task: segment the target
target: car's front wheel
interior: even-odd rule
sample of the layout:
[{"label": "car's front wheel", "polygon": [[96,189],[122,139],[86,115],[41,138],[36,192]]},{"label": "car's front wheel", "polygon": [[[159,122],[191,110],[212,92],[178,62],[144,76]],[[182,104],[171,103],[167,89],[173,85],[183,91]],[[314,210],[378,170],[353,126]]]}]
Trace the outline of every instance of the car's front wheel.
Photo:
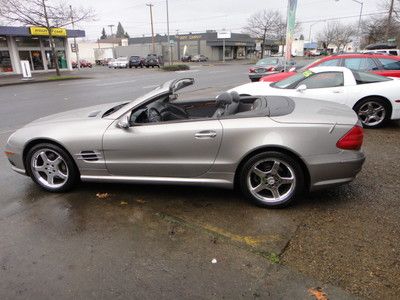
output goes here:
[{"label": "car's front wheel", "polygon": [[61,148],[55,145],[49,143],[37,144],[29,150],[26,156],[25,162],[28,174],[31,176],[32,180],[45,190],[52,192],[64,192],[72,188],[79,178],[79,173],[75,164],[67,153]]},{"label": "car's front wheel", "polygon": [[363,127],[368,128],[378,128],[383,126],[390,118],[389,113],[389,108],[387,104],[383,100],[379,99],[372,98],[368,98],[361,101],[354,106],[354,109],[362,123]]},{"label": "car's front wheel", "polygon": [[250,200],[257,205],[265,207],[282,207],[286,206],[294,200],[296,196],[302,192],[304,187],[304,175],[300,165],[295,159],[285,154],[274,151],[269,151],[255,155],[247,160],[243,166],[239,175],[239,184],[244,195]]}]

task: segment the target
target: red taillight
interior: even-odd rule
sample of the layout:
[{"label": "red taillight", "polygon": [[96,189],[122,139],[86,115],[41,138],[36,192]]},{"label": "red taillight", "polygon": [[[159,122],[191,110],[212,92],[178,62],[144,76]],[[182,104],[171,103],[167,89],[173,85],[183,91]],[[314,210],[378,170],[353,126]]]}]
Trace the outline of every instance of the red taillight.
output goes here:
[{"label": "red taillight", "polygon": [[356,125],[341,138],[336,144],[337,148],[343,149],[346,150],[358,150],[361,148],[363,141],[363,129],[360,125]]},{"label": "red taillight", "polygon": [[277,70],[274,68],[276,67],[270,67],[270,69],[269,67],[267,71],[270,72]]},{"label": "red taillight", "polygon": [[254,73],[255,72],[255,68],[250,68],[249,71],[250,73]]}]

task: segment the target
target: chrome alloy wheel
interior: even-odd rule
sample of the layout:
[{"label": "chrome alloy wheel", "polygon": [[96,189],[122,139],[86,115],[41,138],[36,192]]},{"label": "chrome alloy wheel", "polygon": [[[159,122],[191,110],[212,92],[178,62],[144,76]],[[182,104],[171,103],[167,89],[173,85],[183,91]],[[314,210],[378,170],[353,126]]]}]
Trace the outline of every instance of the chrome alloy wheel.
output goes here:
[{"label": "chrome alloy wheel", "polygon": [[385,120],[386,114],[386,109],[381,103],[373,101],[367,101],[369,102],[364,103],[359,109],[357,113],[362,123],[368,126],[375,126],[379,124]]},{"label": "chrome alloy wheel", "polygon": [[296,180],[295,173],[291,166],[281,160],[274,158],[261,160],[255,163],[250,170],[247,177],[247,183],[250,193],[255,197],[261,201],[271,203],[278,202],[282,202],[291,197],[295,190],[296,184]]},{"label": "chrome alloy wheel", "polygon": [[69,173],[68,168],[66,163],[60,154],[54,150],[47,148],[43,148],[38,150],[32,155],[31,162],[31,167],[32,173],[38,182],[40,182],[42,185],[51,189],[55,189],[61,187],[67,182]]}]

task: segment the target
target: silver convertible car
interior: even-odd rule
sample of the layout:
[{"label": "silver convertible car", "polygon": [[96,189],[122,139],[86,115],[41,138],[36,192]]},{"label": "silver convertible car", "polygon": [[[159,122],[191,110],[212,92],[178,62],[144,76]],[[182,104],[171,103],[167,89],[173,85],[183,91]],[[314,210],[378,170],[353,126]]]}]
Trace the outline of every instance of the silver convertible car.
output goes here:
[{"label": "silver convertible car", "polygon": [[144,96],[130,102],[107,104],[61,113],[39,119],[16,131],[8,140],[5,151],[13,170],[29,176],[41,187],[50,192],[64,192],[71,188],[79,179],[83,181],[209,185],[232,188],[237,186],[252,202],[262,206],[283,206],[289,203],[302,192],[343,184],[352,181],[360,170],[365,159],[364,155],[360,150],[363,138],[363,131],[355,113],[344,105],[323,101],[275,96],[241,96],[235,92],[225,92],[212,99],[184,100],[178,98],[177,91],[194,83],[192,77],[166,82]]}]

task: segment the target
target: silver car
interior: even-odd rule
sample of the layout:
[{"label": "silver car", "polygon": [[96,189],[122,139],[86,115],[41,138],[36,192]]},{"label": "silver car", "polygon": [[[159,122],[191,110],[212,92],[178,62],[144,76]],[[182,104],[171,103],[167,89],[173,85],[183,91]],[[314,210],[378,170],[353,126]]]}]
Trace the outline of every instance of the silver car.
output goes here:
[{"label": "silver car", "polygon": [[31,177],[40,187],[52,192],[64,192],[71,188],[80,179],[84,181],[205,185],[232,188],[236,185],[253,202],[262,206],[283,206],[289,203],[302,192],[343,184],[352,181],[360,170],[365,158],[360,150],[363,133],[355,113],[346,106],[329,102],[282,97],[241,96],[234,92],[225,92],[212,99],[184,100],[178,98],[177,91],[194,83],[191,77],[167,82],[144,96],[130,102],[101,105],[57,114],[39,119],[16,131],[8,140],[5,151],[13,170]]}]

